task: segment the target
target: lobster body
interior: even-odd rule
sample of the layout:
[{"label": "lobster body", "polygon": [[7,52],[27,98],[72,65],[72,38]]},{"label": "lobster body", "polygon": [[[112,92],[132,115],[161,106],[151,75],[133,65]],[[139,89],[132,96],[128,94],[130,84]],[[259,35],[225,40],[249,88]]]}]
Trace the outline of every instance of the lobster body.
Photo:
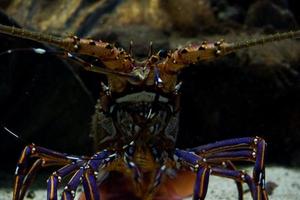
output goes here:
[{"label": "lobster body", "polygon": [[[74,199],[77,188],[81,181],[85,190],[82,199],[115,199],[166,199],[170,200],[181,199],[193,194],[193,199],[205,199],[210,175],[219,176],[235,180],[238,189],[239,199],[243,198],[242,183],[247,183],[254,200],[264,200],[269,199],[265,190],[265,141],[259,137],[246,137],[227,140],[183,150],[175,148],[178,131],[180,91],[181,82],[177,79],[182,69],[197,62],[215,59],[240,49],[275,41],[291,38],[296,38],[300,36],[300,31],[272,35],[258,39],[237,43],[227,43],[222,40],[212,43],[203,42],[199,45],[191,45],[172,51],[160,51],[154,55],[150,46],[149,57],[141,61],[133,59],[132,54],[105,42],[79,38],[75,36],[64,38],[57,37],[21,29],[0,25],[0,33],[46,43],[61,48],[54,54],[81,64],[85,70],[106,75],[106,83],[101,82],[102,88],[93,119],[92,133],[97,151],[92,157],[72,156],[34,145],[25,146],[17,165],[14,188],[14,200],[22,200],[35,175],[39,168],[52,165],[63,166],[52,174],[48,180],[47,194],[49,199],[53,200],[57,199],[57,189],[62,179],[68,175],[73,174],[63,191],[62,198],[66,200]],[[245,161],[254,163],[252,176],[236,168],[232,161]],[[101,61],[92,64],[80,56],[87,56]],[[35,53],[43,54],[49,50],[32,48]],[[31,157],[38,158],[32,166],[28,168],[28,163]],[[13,53],[12,49],[5,53]]]},{"label": "lobster body", "polygon": [[[120,161],[114,162],[105,169],[106,174],[110,173],[106,181],[107,186],[99,190],[103,191],[101,196],[112,196],[116,199],[156,199],[156,197],[166,199],[170,199],[187,196],[189,194],[178,194],[174,192],[174,188],[170,191],[167,180],[164,187],[158,186],[157,173],[162,166],[168,166],[169,171],[165,179],[170,179],[175,173],[175,166],[171,158],[174,151],[178,131],[179,111],[178,107],[179,103],[179,94],[174,92],[166,96],[162,95],[161,89],[151,90],[145,90],[145,87],[131,88],[131,93],[126,92],[124,96],[118,96],[110,91],[108,87],[103,84],[103,90],[100,95],[101,96],[95,107],[96,111],[93,118],[92,134],[95,144],[97,150],[106,149],[118,152],[121,156]],[[109,182],[118,182],[122,185],[127,185],[125,188],[113,190]],[[140,174],[132,174],[132,171],[127,169],[131,162],[135,164]]]}]

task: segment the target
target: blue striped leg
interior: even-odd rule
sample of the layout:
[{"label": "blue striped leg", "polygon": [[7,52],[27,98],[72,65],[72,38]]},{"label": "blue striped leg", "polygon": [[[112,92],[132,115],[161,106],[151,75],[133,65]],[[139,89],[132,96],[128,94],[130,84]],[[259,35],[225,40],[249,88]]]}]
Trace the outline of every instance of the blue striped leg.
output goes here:
[{"label": "blue striped leg", "polygon": [[82,181],[85,196],[87,200],[100,200],[99,190],[98,192],[96,177],[98,173],[99,168],[101,167],[105,167],[106,165],[111,163],[117,156],[117,154],[113,152],[105,150],[102,151],[97,153],[88,160],[85,165],[78,170],[71,179],[67,185],[64,189],[62,197],[62,200],[72,200],[74,199],[76,190],[81,181]]},{"label": "blue striped leg", "polygon": [[19,199],[23,199],[25,195],[28,188],[29,188],[33,181],[35,177],[37,171],[41,168],[42,168],[43,162],[43,160],[41,159],[39,159],[35,161],[26,175],[23,181],[21,188],[19,192]]},{"label": "blue striped leg", "polygon": [[62,194],[62,200],[73,200],[75,197],[75,192],[77,188],[82,180],[82,178],[84,171],[84,167],[80,167],[80,168],[73,176],[68,183],[64,188],[64,190]]},{"label": "blue striped leg", "polygon": [[[239,200],[243,200],[243,187],[242,182],[236,181],[235,181],[238,192],[238,198]],[[226,168],[232,170],[237,170],[237,169],[234,164],[230,161],[224,161],[226,162],[222,163],[225,167]]]},{"label": "blue striped leg", "polygon": [[[247,174],[241,171],[236,170],[224,169],[223,166],[217,167],[214,166],[216,162],[208,156],[207,158],[198,155],[193,152],[192,152],[181,150],[176,149],[175,154],[175,159],[182,164],[191,168],[194,170],[198,168],[200,169],[203,168],[209,169],[212,164],[211,171],[211,173],[218,176],[230,178],[238,182],[246,182],[248,185],[250,189],[252,196],[254,200],[263,200],[264,198],[258,190],[259,188],[252,178]],[[226,159],[230,157],[236,157],[243,158],[248,156],[249,152],[247,150],[243,150],[241,151],[234,151],[229,153],[225,157]],[[207,184],[202,181],[202,185],[200,185],[200,188],[204,191],[208,190],[207,189],[208,180],[207,179]],[[205,196],[203,192],[202,196],[198,197],[204,199]],[[204,173],[200,174],[204,177]],[[195,197],[195,192],[194,195]]]},{"label": "blue striped leg", "polygon": [[[259,158],[256,158],[256,157],[252,150],[236,150],[234,151],[222,152],[213,154],[204,158],[203,158],[207,164],[213,164],[221,161],[228,160],[249,161],[253,161],[257,164],[254,165],[260,164],[261,163]],[[267,195],[264,189],[264,183],[261,184],[255,180],[255,176],[252,178],[249,176],[253,181],[254,184],[256,189],[254,190],[252,187],[251,191],[255,192],[252,195],[254,199],[257,199],[262,200],[267,199]],[[244,179],[238,179],[235,181],[240,181],[244,182]],[[254,173],[257,171],[255,167],[254,168]],[[260,174],[264,176],[264,172]],[[234,170],[232,171],[237,171],[238,173],[238,170]]]},{"label": "blue striped leg", "polygon": [[214,162],[214,163],[218,162],[221,163],[228,160],[233,161],[235,160],[240,161],[250,161],[255,163],[253,170],[253,179],[255,183],[257,188],[258,196],[262,196],[260,198],[264,200],[269,199],[265,190],[265,153],[266,145],[265,141],[261,138],[257,137],[246,137],[244,138],[240,138],[225,140],[210,144],[205,145],[190,149],[190,151],[194,152],[199,155],[203,157],[206,161],[210,163]]},{"label": "blue striped leg", "polygon": [[201,156],[197,155],[192,152],[176,149],[174,154],[174,158],[176,162],[178,162],[183,165],[190,167],[191,169],[197,173],[196,179],[194,187],[193,200],[204,200],[207,192],[209,180],[210,172],[210,166],[206,165],[206,163],[201,164],[203,159]]},{"label": "blue striped leg", "polygon": [[204,167],[200,167],[196,168],[196,170],[197,174],[195,183],[194,187],[193,200],[204,200],[207,192],[209,180],[210,172],[210,168],[206,167],[202,166]]},{"label": "blue striped leg", "polygon": [[52,173],[52,174],[47,181],[47,200],[57,200],[57,191],[59,184],[65,176],[66,176],[70,174],[78,169],[83,165],[84,161],[81,160],[77,162],[73,162],[72,164],[67,165]]},{"label": "blue striped leg", "polygon": [[[23,199],[27,189],[31,183],[38,169],[51,165],[64,165],[69,164],[74,161],[68,157],[67,154],[64,154],[31,144],[31,145],[26,146],[22,152],[20,157],[18,161],[15,173],[15,177],[13,193],[13,200],[19,200]],[[31,157],[37,157],[37,160],[29,170],[29,161]]]}]

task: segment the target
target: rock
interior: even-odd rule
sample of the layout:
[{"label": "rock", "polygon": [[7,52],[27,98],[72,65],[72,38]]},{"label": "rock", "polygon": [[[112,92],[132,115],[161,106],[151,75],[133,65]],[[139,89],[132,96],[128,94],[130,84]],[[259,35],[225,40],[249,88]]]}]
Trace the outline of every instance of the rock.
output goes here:
[{"label": "rock", "polygon": [[248,26],[253,27],[271,27],[276,30],[280,30],[285,29],[289,30],[295,28],[297,24],[296,20],[292,12],[285,8],[279,6],[269,1],[258,1],[252,5],[249,9],[245,20],[245,24]]}]

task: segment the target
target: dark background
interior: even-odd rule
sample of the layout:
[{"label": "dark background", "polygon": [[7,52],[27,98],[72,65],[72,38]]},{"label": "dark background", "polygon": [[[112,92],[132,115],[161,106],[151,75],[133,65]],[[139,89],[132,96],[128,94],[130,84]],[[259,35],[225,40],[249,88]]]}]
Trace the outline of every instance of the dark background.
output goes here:
[{"label": "dark background", "polygon": [[[199,63],[183,71],[181,78],[184,82],[182,92],[180,132],[177,145],[182,148],[191,147],[233,137],[258,136],[264,137],[268,143],[267,163],[300,166],[300,96],[299,73],[300,50],[299,41],[291,40],[241,51],[215,61]],[[153,41],[155,49],[168,49],[191,42],[224,38],[233,41],[254,37],[263,34],[295,30],[299,27],[299,18],[296,0],[253,1],[215,0],[202,0],[203,4],[194,5],[193,1],[164,1],[154,8],[146,3],[142,6],[132,1],[99,1],[79,0],[77,5],[69,5],[67,1],[43,1],[31,0],[24,3],[20,0],[0,1],[1,8],[0,23],[10,25],[19,26],[34,30],[66,35],[72,33],[84,37],[89,36],[114,43],[127,49],[130,39],[135,41],[134,52],[139,57],[146,56],[149,41]],[[33,142],[41,146],[72,154],[91,154],[93,150],[89,133],[91,117],[98,94],[101,76],[85,72],[70,62],[51,55],[38,55],[28,52],[19,52],[12,55],[0,55],[0,123],[22,137],[23,141],[18,140],[1,130],[0,139],[0,153],[2,160],[0,167],[12,172],[18,157],[25,144]],[[39,43],[0,35],[0,52],[10,49],[28,47],[39,47],[52,48]],[[135,6],[142,10],[141,14],[148,17],[131,16],[130,7]],[[155,15],[146,15],[151,8]],[[156,18],[162,14],[166,17]]]}]

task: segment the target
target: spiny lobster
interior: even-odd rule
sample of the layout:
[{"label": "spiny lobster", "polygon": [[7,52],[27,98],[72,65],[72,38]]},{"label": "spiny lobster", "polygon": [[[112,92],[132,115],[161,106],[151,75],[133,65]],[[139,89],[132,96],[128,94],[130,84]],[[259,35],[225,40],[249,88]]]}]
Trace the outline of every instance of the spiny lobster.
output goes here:
[{"label": "spiny lobster", "polygon": [[[95,125],[93,129],[95,140],[100,150],[92,156],[72,156],[32,144],[25,147],[17,164],[13,194],[13,200],[22,200],[35,175],[40,168],[50,166],[64,166],[51,174],[47,182],[47,199],[56,200],[59,185],[66,176],[74,174],[62,191],[62,199],[67,200],[74,199],[77,187],[82,183],[84,190],[79,199],[114,199],[181,199],[193,194],[193,199],[205,199],[210,175],[218,176],[232,179],[236,182],[239,199],[243,199],[243,192],[242,183],[247,183],[253,199],[258,200],[267,200],[268,196],[265,187],[265,158],[266,144],[265,140],[259,137],[248,137],[225,140],[184,150],[175,147],[178,130],[180,90],[182,82],[178,81],[178,75],[182,69],[194,63],[215,59],[241,49],[285,39],[300,37],[300,31],[281,33],[239,43],[227,43],[223,39],[214,43],[204,42],[199,45],[191,45],[172,51],[160,51],[154,54],[150,44],[149,57],[139,62],[132,57],[132,52],[128,53],[124,50],[106,42],[72,36],[63,38],[3,25],[0,25],[0,33],[45,43],[62,49],[50,52],[81,64],[85,70],[106,75],[107,83],[101,83],[102,87],[93,120]],[[255,163],[252,176],[245,172],[236,168],[232,161],[246,161]],[[25,49],[40,54],[44,54],[51,51],[41,48]],[[85,55],[95,59],[100,63],[91,63],[81,56]],[[33,157],[37,158],[33,165],[29,167],[29,160]],[[11,53],[19,49],[13,49],[3,53]]]}]

